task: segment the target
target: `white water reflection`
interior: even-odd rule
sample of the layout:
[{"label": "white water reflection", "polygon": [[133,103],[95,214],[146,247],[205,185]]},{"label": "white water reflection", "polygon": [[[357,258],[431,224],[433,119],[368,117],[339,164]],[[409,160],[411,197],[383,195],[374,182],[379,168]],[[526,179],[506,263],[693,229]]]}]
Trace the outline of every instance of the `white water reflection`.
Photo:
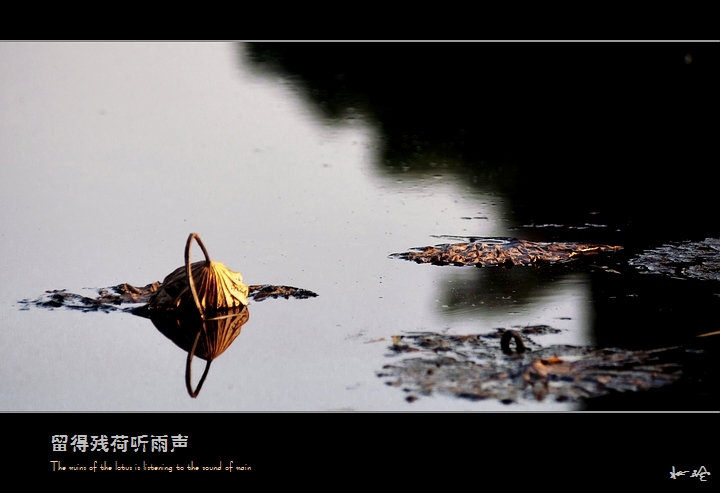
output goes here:
[{"label": "white water reflection", "polygon": [[[502,197],[470,190],[449,174],[436,173],[406,181],[376,176],[379,132],[363,119],[333,127],[305,106],[288,85],[250,73],[238,60],[237,46],[220,43],[2,43],[0,47],[0,257],[1,285],[0,408],[4,410],[180,410],[469,409],[570,409],[572,405],[474,403],[433,396],[409,405],[396,389],[384,386],[374,373],[384,364],[391,335],[413,330],[478,330],[477,322],[468,317],[448,317],[438,300],[449,278],[465,275],[389,259],[388,254],[433,241],[430,234],[508,235]],[[19,310],[18,299],[35,297],[48,289],[79,290],[127,282],[140,285],[159,280],[182,263],[183,245],[191,230],[200,233],[213,258],[242,273],[246,282],[285,284],[311,289],[321,296],[308,300],[271,300],[250,305],[251,318],[234,344],[214,364],[198,400],[187,398],[184,383],[185,354],[154,329],[149,321],[126,314],[87,314],[64,311]],[[587,300],[582,279],[568,280],[549,295],[541,294],[519,314],[482,311],[477,317],[485,327],[544,322],[582,334]]]},{"label": "white water reflection", "polygon": [[520,327],[540,325],[550,325],[562,332],[538,336],[537,342],[546,345],[564,344],[582,346],[594,345],[594,341],[590,330],[594,319],[593,302],[588,276],[579,273],[554,277],[544,284],[538,284],[528,292],[522,293],[516,287],[523,287],[522,277],[532,277],[537,271],[526,269],[530,276],[512,275],[522,270],[502,271],[498,273],[507,277],[507,290],[497,291],[483,279],[488,271],[461,267],[459,272],[444,279],[447,297],[436,300],[440,317],[452,327],[453,333],[487,333],[499,328]]}]

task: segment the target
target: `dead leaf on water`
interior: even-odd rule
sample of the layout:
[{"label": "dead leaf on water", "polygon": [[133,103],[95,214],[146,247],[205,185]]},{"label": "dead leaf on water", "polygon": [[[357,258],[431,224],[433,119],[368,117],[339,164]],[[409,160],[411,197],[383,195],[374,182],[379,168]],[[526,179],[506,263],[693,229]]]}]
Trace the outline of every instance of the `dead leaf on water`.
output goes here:
[{"label": "dead leaf on water", "polygon": [[561,263],[571,261],[581,257],[601,253],[615,253],[623,248],[616,246],[582,243],[548,243],[534,242],[513,238],[469,238],[471,242],[448,244],[414,248],[407,252],[391,254],[390,257],[437,265],[448,265],[486,267],[495,266],[509,268],[516,265],[529,266],[538,266],[544,263]]},{"label": "dead leaf on water", "polygon": [[[189,280],[191,278],[198,297],[197,307],[201,312],[224,310],[246,306],[249,298],[257,302],[270,298],[303,299],[319,296],[315,293],[305,289],[289,286],[264,284],[247,286],[243,282],[241,274],[228,269],[223,263],[211,261],[204,246],[198,236],[194,233],[189,236],[186,246],[186,261],[189,261],[189,250],[191,241],[196,238],[204,253],[207,260],[190,264],[190,276],[188,276],[188,265],[178,268],[164,278],[164,282],[155,282],[142,287],[126,283],[106,288],[97,289],[98,296],[94,297],[85,296],[61,290],[50,290],[34,300],[26,299],[19,302],[27,309],[31,306],[50,309],[61,308],[86,312],[97,311],[102,312],[125,311],[148,317],[150,312],[162,312],[196,305]],[[129,304],[145,304],[140,307],[120,307]]]},{"label": "dead leaf on water", "polygon": [[675,360],[677,348],[642,351],[566,346],[541,347],[527,336],[523,337],[525,352],[509,351],[503,354],[499,339],[507,341],[509,332],[520,338],[519,332],[500,329],[494,333],[481,335],[451,335],[425,332],[402,335],[403,345],[398,345],[394,336],[390,354],[400,359],[384,366],[376,375],[394,382],[402,382],[403,388],[419,396],[438,393],[471,400],[496,399],[509,404],[523,399],[538,400],[553,397],[558,401],[571,401],[603,395],[611,392],[640,391],[671,384],[679,379],[682,373],[680,365]]},{"label": "dead leaf on water", "polygon": [[720,239],[714,238],[707,238],[701,241],[691,241],[677,242],[665,244],[653,249],[647,250],[630,260],[629,264],[635,266],[641,273],[652,274],[661,274],[684,279],[696,279],[706,281],[720,281]]}]

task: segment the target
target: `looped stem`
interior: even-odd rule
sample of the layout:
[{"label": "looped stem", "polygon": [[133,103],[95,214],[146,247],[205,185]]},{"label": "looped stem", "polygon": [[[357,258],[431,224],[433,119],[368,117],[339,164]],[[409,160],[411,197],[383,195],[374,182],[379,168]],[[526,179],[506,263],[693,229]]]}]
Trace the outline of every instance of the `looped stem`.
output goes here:
[{"label": "looped stem", "polygon": [[188,353],[188,357],[186,363],[186,386],[189,393],[192,398],[196,398],[200,391],[208,373],[212,360],[207,360],[205,370],[195,390],[192,389],[191,374],[191,363],[194,356],[201,335],[205,330],[205,323],[203,320],[202,327],[197,334],[190,352]]},{"label": "looped stem", "polygon": [[199,313],[202,319],[205,320],[205,312],[201,305],[195,285],[190,262],[190,252],[192,241],[194,238],[201,248],[205,256],[207,266],[209,267],[211,263],[209,255],[200,237],[195,233],[191,233],[188,238],[186,243],[185,252],[186,278]]},{"label": "looped stem", "polygon": [[503,352],[507,354],[511,354],[510,341],[512,338],[515,342],[516,348],[517,353],[522,353],[526,351],[522,338],[519,333],[513,330],[507,330],[503,335],[501,341],[501,347]]},{"label": "looped stem", "polygon": [[194,238],[201,248],[205,257],[207,267],[210,267],[211,261],[208,253],[200,237],[195,233],[191,233],[186,243],[185,254],[186,278],[189,286],[197,309],[202,320],[202,327],[199,329],[190,352],[188,354],[186,365],[186,386],[189,393],[192,398],[196,398],[200,391],[209,371],[212,359],[207,360],[204,372],[195,390],[192,389],[191,372],[191,364],[201,335],[207,330],[205,324],[205,311],[200,302],[195,285],[190,262],[190,252],[192,241]]}]

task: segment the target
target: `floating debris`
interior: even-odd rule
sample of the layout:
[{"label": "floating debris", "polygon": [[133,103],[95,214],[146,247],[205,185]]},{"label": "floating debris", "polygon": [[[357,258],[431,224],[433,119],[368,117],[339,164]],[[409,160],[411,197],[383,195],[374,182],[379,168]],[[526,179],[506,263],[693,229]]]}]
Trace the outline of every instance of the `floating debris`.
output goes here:
[{"label": "floating debris", "polygon": [[536,228],[540,229],[547,228],[559,228],[572,230],[573,229],[582,230],[594,228],[606,228],[609,226],[604,224],[585,223],[581,225],[568,225],[552,223],[547,224],[525,224],[519,227],[513,228],[511,229]]},{"label": "floating debris", "polygon": [[[182,305],[194,305],[194,300],[187,276],[187,265],[178,268],[166,277],[163,282],[155,282],[142,287],[125,283],[109,287],[96,289],[98,296],[93,298],[61,290],[49,290],[35,300],[24,299],[20,301],[26,311],[31,306],[50,309],[61,308],[86,312],[105,312],[122,311],[134,313],[143,316],[149,316],[146,311],[165,311],[175,309]],[[198,294],[199,305],[205,309],[220,310],[239,307],[247,305],[249,299],[259,302],[269,298],[288,298],[305,299],[319,296],[315,293],[305,289],[289,286],[264,284],[247,286],[243,284],[241,274],[228,269],[223,263],[210,261],[206,249],[197,235],[194,233],[189,236],[186,246],[186,259],[189,260],[189,247],[193,238],[197,239],[207,260],[191,264],[192,279],[198,279],[195,289]],[[143,307],[120,307],[129,304],[143,304],[148,305]]]},{"label": "floating debris", "polygon": [[[144,287],[140,287],[125,283],[115,286],[95,289],[99,296],[94,298],[73,293],[63,290],[49,290],[34,300],[26,299],[18,301],[23,305],[22,310],[28,310],[31,306],[49,309],[62,308],[87,312],[102,312],[106,313],[120,311],[142,314],[142,309],[147,307],[125,306],[121,305],[142,304],[148,304],[151,297],[163,283],[158,281]],[[272,285],[248,285],[249,292],[247,298],[256,302],[272,298],[286,298],[305,299],[319,296],[315,293],[305,289],[290,286]]]},{"label": "floating debris", "polygon": [[[377,373],[388,385],[401,388],[415,399],[437,393],[473,400],[496,399],[507,404],[524,399],[542,400],[549,396],[560,402],[567,402],[604,395],[612,392],[641,391],[670,384],[681,378],[681,367],[670,355],[682,348],[667,348],[648,351],[635,351],[567,346],[541,347],[526,335],[536,328],[528,327],[519,331],[500,329],[490,335],[450,335],[427,332],[393,336],[392,356],[406,356],[400,362],[386,365]],[[542,328],[535,333],[547,333],[547,329]],[[515,343],[515,352],[511,346],[511,340]]]},{"label": "floating debris", "polygon": [[498,266],[509,268],[516,265],[531,266],[536,266],[547,263],[560,263],[572,261],[584,256],[607,252],[613,253],[623,249],[619,246],[614,246],[584,243],[554,243],[534,242],[513,238],[482,238],[468,237],[469,242],[412,248],[409,252],[391,254],[390,257],[414,261],[418,263],[430,263],[436,265],[454,265],[463,266],[470,265],[479,267]]},{"label": "floating debris", "polygon": [[617,274],[621,274],[621,272],[617,270],[611,268],[607,266],[593,264],[589,264],[589,267],[598,269],[608,273]]},{"label": "floating debris", "polygon": [[[151,296],[161,287],[161,283],[159,281],[142,287],[138,287],[125,283],[106,289],[99,290],[100,298],[106,297],[108,299],[116,299],[116,304],[123,303],[145,303],[149,302]],[[109,290],[112,290],[115,294],[110,293]]]},{"label": "floating debris", "polygon": [[125,283],[115,286],[97,289],[98,296],[94,298],[73,293],[64,290],[49,290],[35,300],[24,299],[19,302],[24,305],[23,310],[27,310],[31,306],[50,309],[61,308],[86,312],[101,312],[108,313],[114,311],[131,311],[135,308],[121,308],[120,305],[131,304],[148,303],[151,297],[161,285],[160,281],[142,287],[138,287]]},{"label": "floating debris", "polygon": [[288,299],[291,297],[298,299],[304,299],[319,296],[315,293],[305,289],[288,286],[262,285],[250,285],[248,298],[249,297],[258,302],[268,298],[283,298]]},{"label": "floating debris", "polygon": [[683,279],[691,279],[720,281],[720,239],[708,238],[702,241],[696,242],[689,241],[666,244],[654,249],[648,250],[630,260],[629,264],[635,266],[641,273],[650,274],[662,274]]}]

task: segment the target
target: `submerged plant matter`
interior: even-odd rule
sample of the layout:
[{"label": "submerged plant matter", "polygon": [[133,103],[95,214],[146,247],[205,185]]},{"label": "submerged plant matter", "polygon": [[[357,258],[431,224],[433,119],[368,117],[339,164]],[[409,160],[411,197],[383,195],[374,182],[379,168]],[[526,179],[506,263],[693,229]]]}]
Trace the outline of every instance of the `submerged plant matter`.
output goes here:
[{"label": "submerged plant matter", "polygon": [[534,242],[513,238],[478,238],[468,237],[469,242],[412,248],[409,252],[391,254],[391,257],[414,261],[418,263],[430,263],[436,265],[468,265],[480,267],[487,266],[499,266],[508,268],[517,265],[532,265],[536,266],[546,263],[559,263],[571,261],[584,256],[606,252],[613,253],[623,248],[619,246],[602,245],[585,243],[556,243]]},{"label": "submerged plant matter", "polygon": [[[540,400],[552,395],[556,401],[575,401],[579,399],[600,396],[611,392],[638,391],[668,385],[678,380],[682,373],[678,359],[684,348],[668,348],[644,351],[635,351],[607,348],[602,349],[567,346],[541,347],[529,338],[528,334],[550,333],[558,330],[545,326],[536,326],[507,331],[501,328],[493,334],[477,335],[450,335],[434,333],[413,333],[393,337],[391,355],[401,355],[403,359],[386,365],[377,373],[388,385],[401,388],[409,395],[405,398],[411,402],[422,396],[439,393],[472,400],[496,399],[509,404],[523,399]],[[510,340],[515,340],[515,352],[510,345]]]},{"label": "submerged plant matter", "polygon": [[629,264],[635,266],[641,273],[656,274],[663,274],[683,279],[692,279],[720,281],[720,239],[707,238],[702,241],[689,241],[666,244],[656,248],[648,250],[630,260]]}]

